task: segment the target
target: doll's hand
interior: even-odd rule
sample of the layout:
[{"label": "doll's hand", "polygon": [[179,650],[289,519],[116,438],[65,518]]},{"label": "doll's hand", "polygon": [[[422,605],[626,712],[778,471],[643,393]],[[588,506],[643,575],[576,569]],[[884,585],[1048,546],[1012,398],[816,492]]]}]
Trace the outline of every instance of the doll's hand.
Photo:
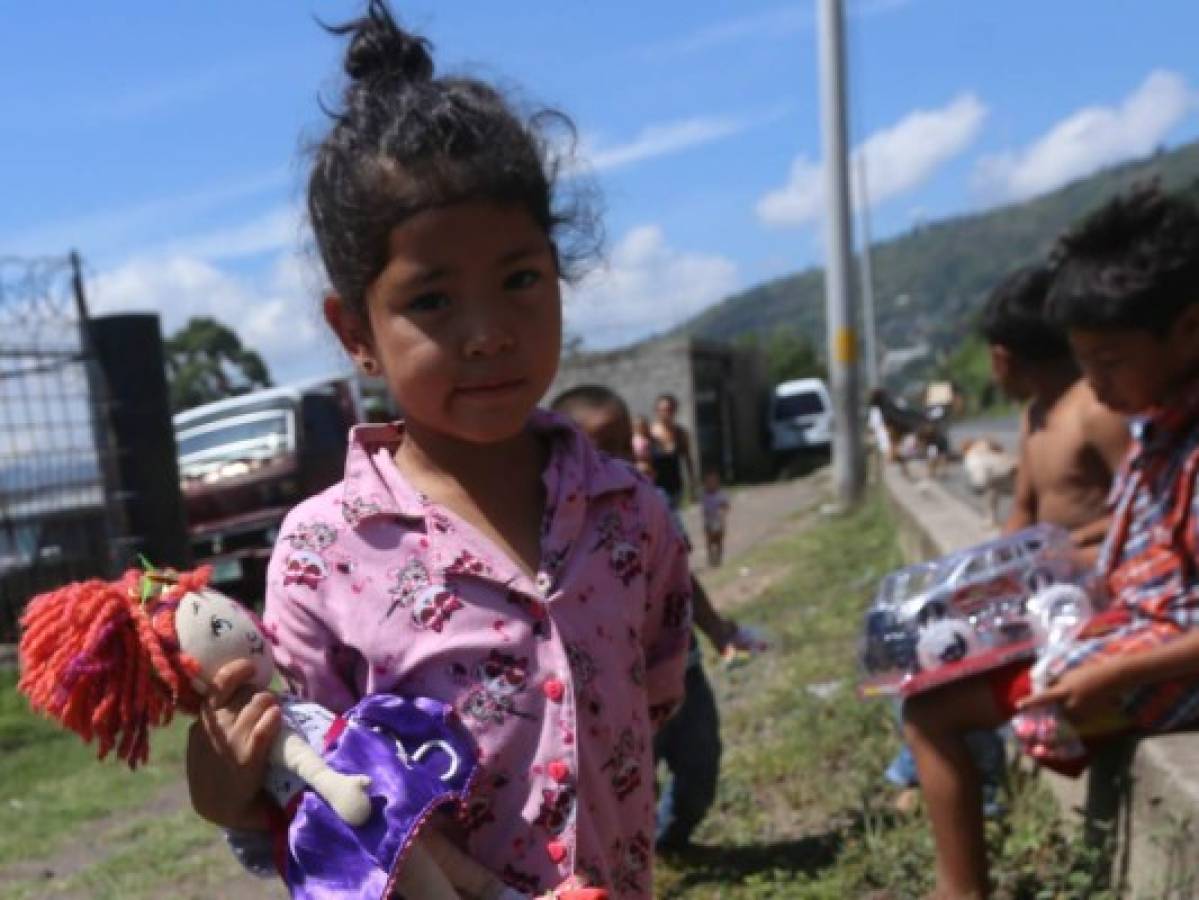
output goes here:
[{"label": "doll's hand", "polygon": [[254,693],[246,683],[254,673],[254,666],[249,660],[237,660],[222,667],[213,677],[210,690],[197,721],[190,729],[187,756],[187,775],[192,804],[199,815],[223,827],[247,829],[266,829],[268,802],[262,792],[262,785],[272,743],[279,732],[282,720],[276,696],[266,691]]}]

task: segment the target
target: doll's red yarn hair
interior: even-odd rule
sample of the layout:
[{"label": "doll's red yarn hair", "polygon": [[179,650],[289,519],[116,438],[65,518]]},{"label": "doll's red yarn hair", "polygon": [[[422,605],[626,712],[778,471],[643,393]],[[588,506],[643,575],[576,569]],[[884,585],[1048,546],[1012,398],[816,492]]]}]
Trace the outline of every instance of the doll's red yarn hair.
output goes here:
[{"label": "doll's red yarn hair", "polygon": [[[147,761],[149,728],[169,723],[176,708],[195,715],[200,709],[200,697],[191,683],[198,670],[196,662],[180,652],[173,617],[181,597],[206,586],[210,572],[207,566],[191,572],[164,574],[131,569],[116,581],[91,580],[76,582],[35,597],[24,610],[19,654],[22,670],[18,686],[34,709],[56,720],[88,741],[97,740],[101,760],[113,751],[132,768]],[[143,582],[148,577],[154,586],[153,595],[143,601]]]}]

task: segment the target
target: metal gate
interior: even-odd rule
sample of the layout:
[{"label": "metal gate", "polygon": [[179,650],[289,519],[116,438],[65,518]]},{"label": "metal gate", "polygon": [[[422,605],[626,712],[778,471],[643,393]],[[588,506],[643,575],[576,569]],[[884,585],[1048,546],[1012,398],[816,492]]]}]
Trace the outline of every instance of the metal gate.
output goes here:
[{"label": "metal gate", "polygon": [[88,341],[87,311],[77,255],[60,258],[24,259],[0,258],[0,643],[15,641],[20,610],[32,595],[72,579],[110,575],[124,533],[117,510],[106,397]]}]

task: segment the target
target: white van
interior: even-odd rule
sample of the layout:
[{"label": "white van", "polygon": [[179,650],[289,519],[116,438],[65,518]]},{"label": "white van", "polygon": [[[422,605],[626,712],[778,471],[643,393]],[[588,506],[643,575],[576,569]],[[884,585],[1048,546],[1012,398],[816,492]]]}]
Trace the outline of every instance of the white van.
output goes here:
[{"label": "white van", "polygon": [[772,450],[776,456],[786,456],[808,450],[828,451],[831,447],[833,430],[833,409],[831,400],[825,381],[817,378],[805,378],[780,383],[775,388],[772,396],[769,420]]}]

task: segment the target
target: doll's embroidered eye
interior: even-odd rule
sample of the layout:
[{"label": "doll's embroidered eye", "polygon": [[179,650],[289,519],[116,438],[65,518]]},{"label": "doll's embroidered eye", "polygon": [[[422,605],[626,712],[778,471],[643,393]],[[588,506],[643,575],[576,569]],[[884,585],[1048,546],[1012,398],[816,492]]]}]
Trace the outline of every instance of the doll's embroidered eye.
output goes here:
[{"label": "doll's embroidered eye", "polygon": [[230,620],[213,616],[210,623],[211,632],[214,637],[219,638],[233,629],[233,625]]}]

